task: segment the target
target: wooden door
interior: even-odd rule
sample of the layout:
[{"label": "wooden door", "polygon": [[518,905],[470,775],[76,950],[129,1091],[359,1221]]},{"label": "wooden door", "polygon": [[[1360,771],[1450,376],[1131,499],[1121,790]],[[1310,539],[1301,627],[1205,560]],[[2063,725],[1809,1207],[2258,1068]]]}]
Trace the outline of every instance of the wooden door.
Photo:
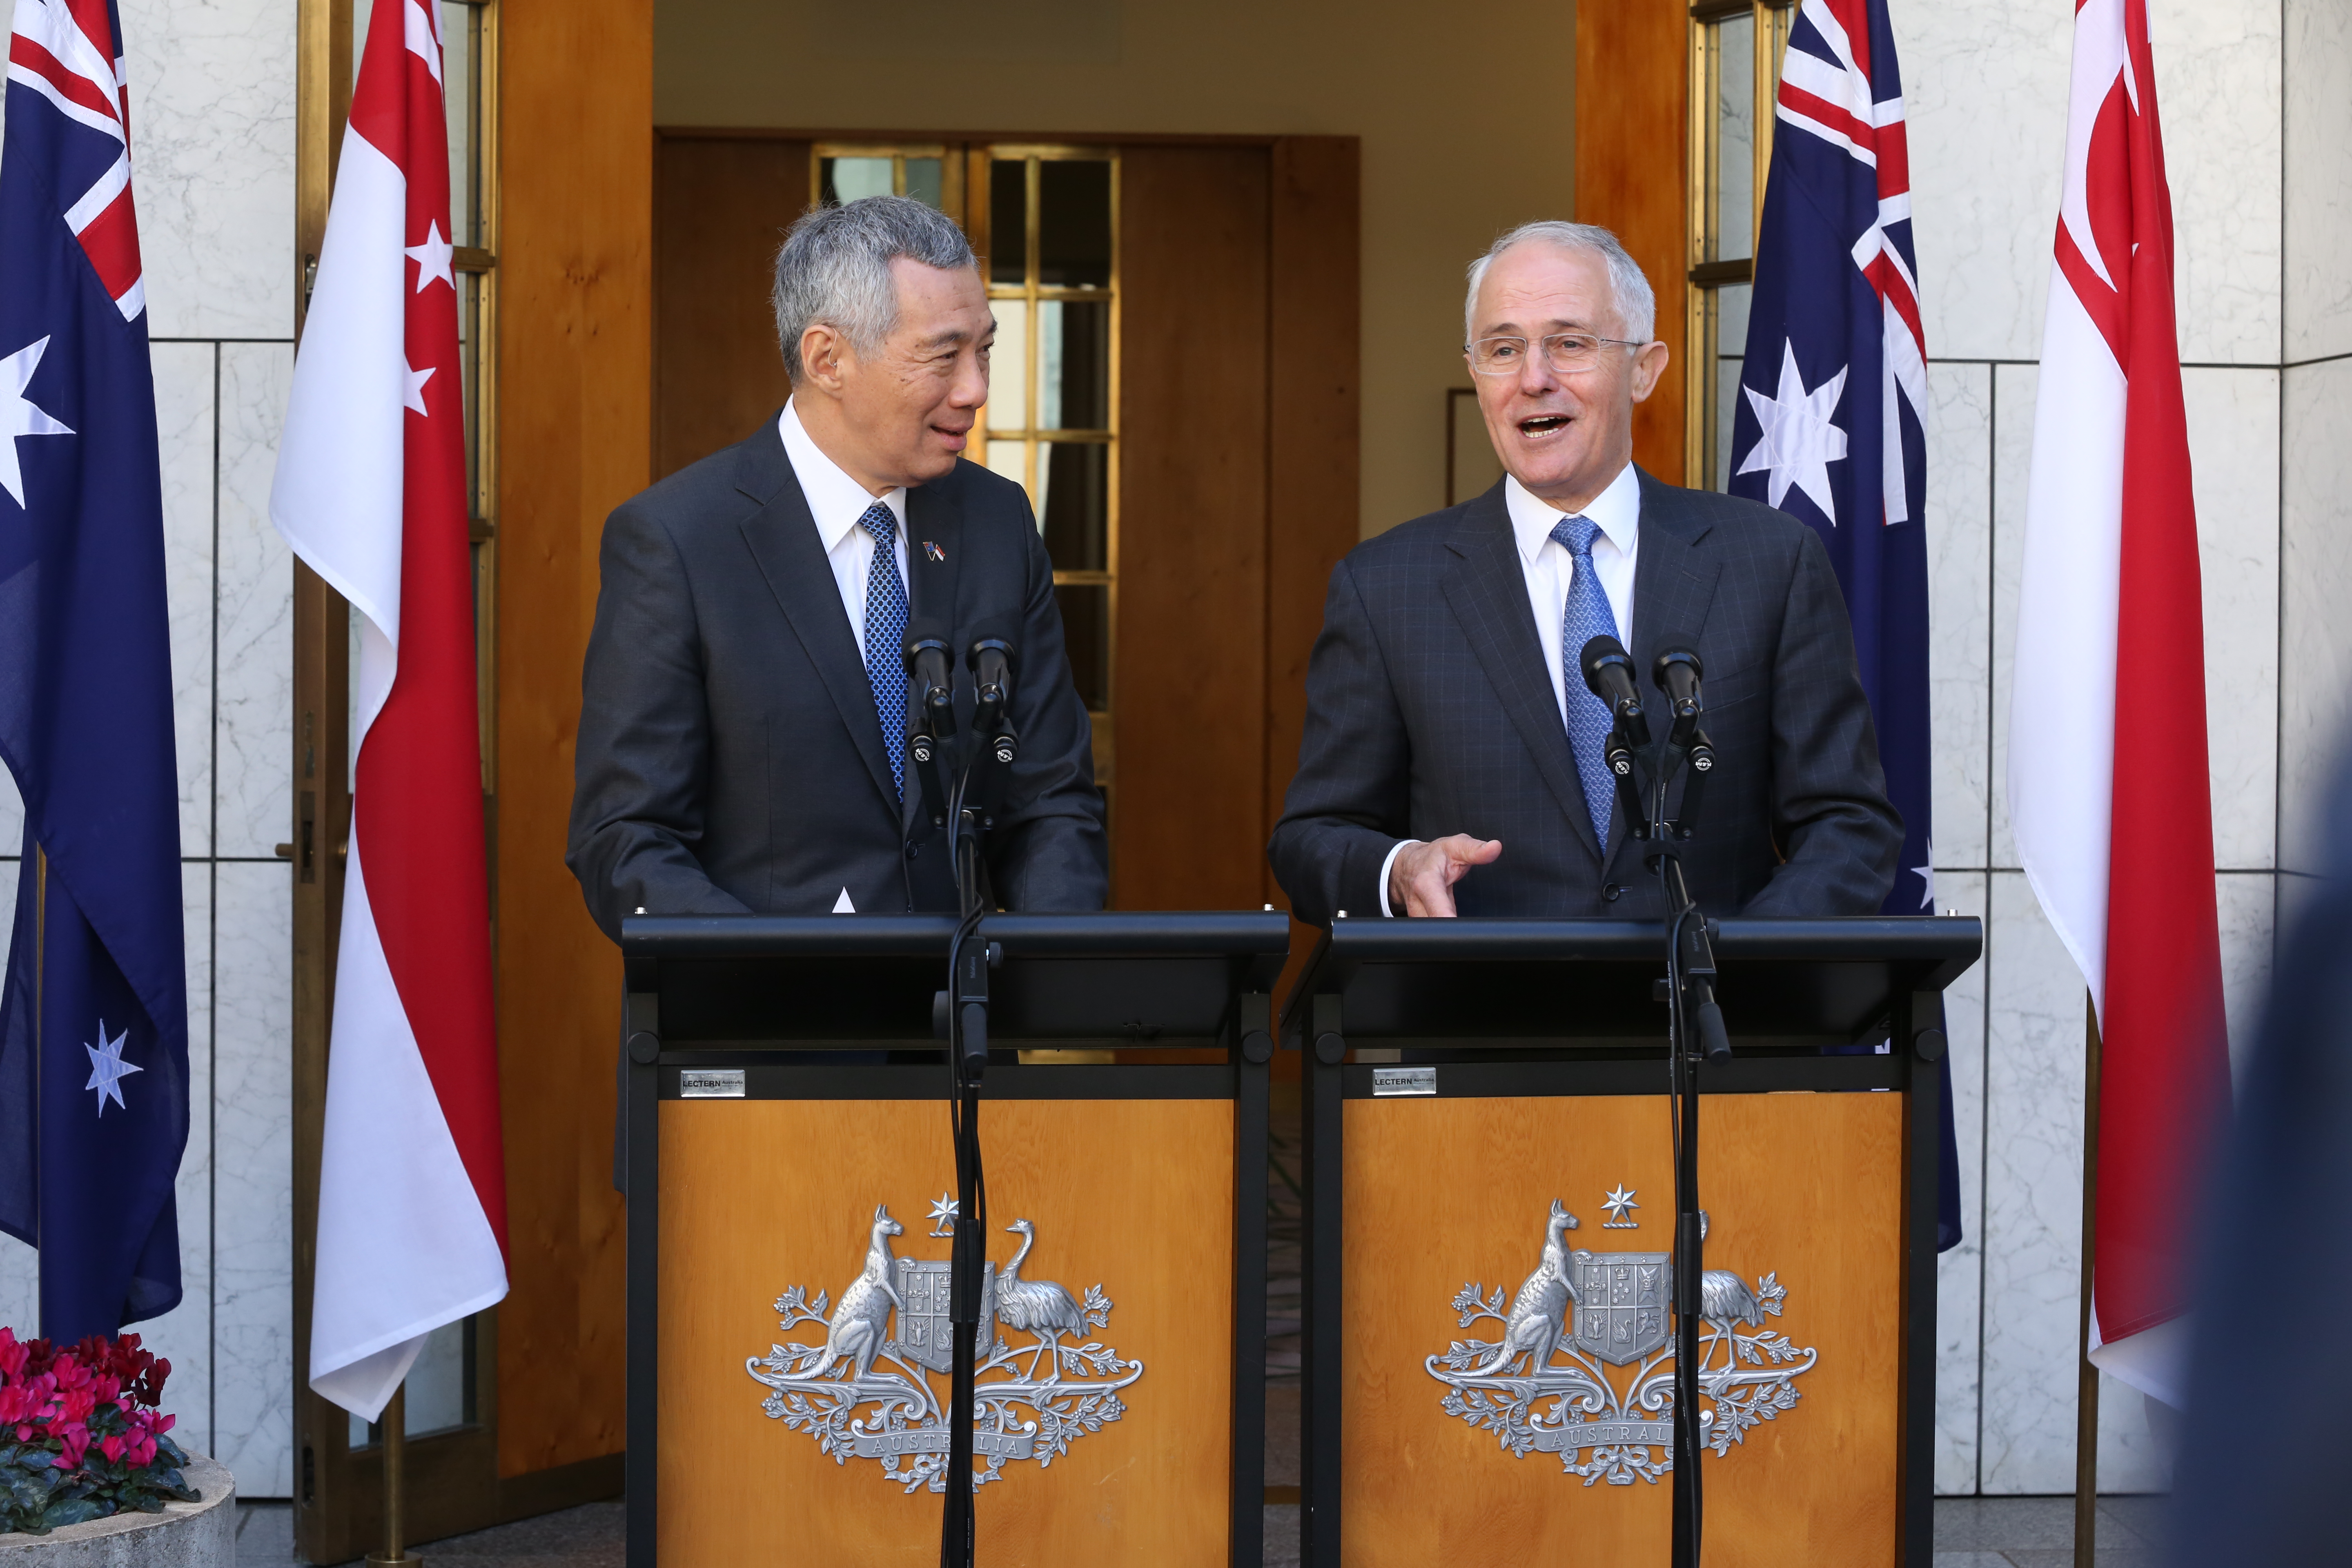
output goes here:
[{"label": "wooden door", "polygon": [[[1010,236],[990,237],[990,163],[1044,155],[1116,163],[1114,497],[1108,572],[1091,556],[1059,573],[1071,612],[1092,603],[1070,591],[1101,587],[1108,634],[1102,677],[1078,680],[1097,710],[1097,771],[1111,805],[1114,907],[1132,909],[1248,908],[1282,900],[1265,864],[1265,846],[1295,763],[1304,709],[1303,681],[1330,567],[1357,540],[1357,148],[1353,138],[1116,139],[1076,150],[1054,138],[829,136],[671,129],[657,133],[656,211],[655,472],[670,472],[752,432],[787,395],[767,300],[772,257],[826,152],[938,158],[950,173],[940,188],[987,252],[1013,253]],[[991,266],[1000,296],[1021,273]]]}]

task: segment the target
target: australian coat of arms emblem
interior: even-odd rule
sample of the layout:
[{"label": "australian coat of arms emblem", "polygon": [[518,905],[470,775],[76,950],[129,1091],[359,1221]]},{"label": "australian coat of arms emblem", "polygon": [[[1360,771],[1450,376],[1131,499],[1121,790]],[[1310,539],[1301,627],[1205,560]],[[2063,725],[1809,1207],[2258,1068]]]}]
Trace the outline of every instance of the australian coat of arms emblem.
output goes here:
[{"label": "australian coat of arms emblem", "polygon": [[[1615,1485],[1656,1481],[1673,1468],[1672,1255],[1665,1252],[1597,1252],[1568,1247],[1567,1235],[1580,1221],[1555,1199],[1538,1265],[1507,1304],[1502,1286],[1488,1295],[1478,1281],[1465,1285],[1451,1302],[1464,1330],[1488,1319],[1501,1325],[1498,1339],[1462,1339],[1424,1362],[1430,1374],[1448,1386],[1441,1408],[1481,1430],[1491,1430],[1511,1454],[1558,1453],[1568,1474]],[[1762,1324],[1784,1312],[1789,1291],[1771,1272],[1752,1283],[1727,1270],[1707,1269],[1701,1279],[1700,1384],[1708,1407],[1700,1414],[1706,1446],[1723,1457],[1759,1422],[1776,1419],[1799,1401],[1795,1379],[1818,1363],[1818,1352]],[[1637,1228],[1623,1216],[1638,1205],[1622,1185],[1609,1194],[1613,1230]]]},{"label": "australian coat of arms emblem", "polygon": [[[910,1494],[920,1488],[944,1492],[950,1436],[945,1415],[953,1351],[948,1260],[895,1257],[890,1241],[905,1228],[877,1205],[862,1268],[834,1304],[821,1289],[812,1300],[803,1285],[791,1286],[774,1303],[784,1333],[807,1324],[823,1333],[817,1342],[772,1343],[767,1355],[746,1358],[747,1373],[769,1390],[761,1405],[767,1415],[811,1436],[840,1466],[854,1458],[879,1460],[883,1475]],[[973,1484],[1001,1479],[1005,1462],[1034,1459],[1043,1470],[1076,1440],[1126,1414],[1119,1394],[1143,1375],[1144,1364],[1088,1336],[1107,1327],[1114,1305],[1097,1283],[1080,1296],[1025,1271],[1037,1237],[1032,1222],[1021,1217],[1005,1228],[1020,1239],[1009,1261],[986,1266],[978,1328],[974,1453],[986,1462]],[[944,1198],[933,1205],[931,1237],[951,1237],[955,1205]]]}]

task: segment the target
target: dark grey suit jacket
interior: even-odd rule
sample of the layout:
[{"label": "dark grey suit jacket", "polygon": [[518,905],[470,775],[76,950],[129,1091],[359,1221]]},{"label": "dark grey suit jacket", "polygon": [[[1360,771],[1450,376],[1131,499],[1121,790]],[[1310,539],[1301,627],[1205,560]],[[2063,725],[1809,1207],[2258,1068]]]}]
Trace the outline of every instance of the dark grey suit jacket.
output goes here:
[{"label": "dark grey suit jacket", "polygon": [[[625,914],[828,913],[845,888],[858,912],[954,911],[956,894],[943,836],[919,808],[919,784],[909,762],[903,808],[896,796],[871,686],[805,499],[772,419],[751,437],[661,481],[612,512],[602,541],[600,596],[585,663],[567,859],[596,921],[616,941]],[[988,847],[994,899],[1013,910],[1098,910],[1108,891],[1103,801],[1092,780],[1089,720],[1068,676],[1050,564],[1021,486],[961,461],[947,478],[908,491],[906,546],[912,616],[948,622],[960,652],[979,622],[1011,616],[1021,627],[1013,718],[1023,746]],[[957,670],[959,712],[970,719],[971,675]]]},{"label": "dark grey suit jacket", "polygon": [[[1335,569],[1307,680],[1308,710],[1297,771],[1269,849],[1274,870],[1302,921],[1379,917],[1381,863],[1398,840],[1465,833],[1503,843],[1499,860],[1470,871],[1454,890],[1461,914],[1658,917],[1662,898],[1620,820],[1598,845],[1538,636],[1501,484],[1471,501],[1405,524],[1360,545]],[[1793,915],[1874,914],[1891,888],[1902,841],[1900,819],[1887,799],[1841,591],[1823,547],[1804,523],[1753,501],[1667,486],[1642,472],[1632,644],[1656,733],[1664,733],[1664,702],[1648,682],[1649,661],[1662,634],[1692,634],[1704,663],[1705,727],[1719,755],[1683,860],[1693,896],[1708,912]]]}]

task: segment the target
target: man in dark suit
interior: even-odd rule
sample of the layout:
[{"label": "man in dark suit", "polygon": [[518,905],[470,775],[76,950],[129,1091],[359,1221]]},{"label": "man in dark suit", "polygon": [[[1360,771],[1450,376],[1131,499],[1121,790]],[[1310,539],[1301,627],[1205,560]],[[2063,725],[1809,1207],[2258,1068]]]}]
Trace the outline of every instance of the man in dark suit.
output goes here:
[{"label": "man in dark suit", "polygon": [[[616,939],[625,915],[950,911],[958,906],[944,833],[932,827],[905,743],[911,711],[901,649],[909,617],[946,623],[959,656],[980,627],[1013,627],[1019,664],[1010,717],[1023,742],[985,857],[993,903],[1022,910],[1098,910],[1108,887],[1102,800],[1092,781],[1089,720],[1067,674],[1051,569],[1023,488],[961,458],[986,395],[993,323],[973,252],[953,222],[916,200],[876,196],[805,215],[776,258],[773,304],[793,395],[773,423],[631,499],[609,517],[602,543],[600,595],[585,665],[567,860],[600,927]],[[971,713],[971,675],[957,670],[960,714]]]},{"label": "man in dark suit", "polygon": [[[1688,637],[1704,659],[1705,726],[1719,756],[1683,859],[1692,895],[1709,912],[1794,915],[1874,913],[1890,889],[1903,836],[1885,788],[1842,596],[1824,550],[1805,524],[1752,501],[1666,486],[1632,466],[1631,413],[1665,370],[1667,348],[1652,339],[1654,297],[1638,268],[1606,229],[1544,222],[1507,234],[1471,270],[1465,346],[1485,422],[1507,477],[1486,494],[1363,542],[1335,569],[1310,668],[1300,763],[1269,849],[1274,870],[1302,920],[1412,914],[1660,916],[1663,896],[1629,838],[1602,756],[1609,711],[1586,688],[1577,658],[1591,636],[1617,636],[1644,673],[1661,639]],[[1649,694],[1654,731],[1664,725],[1664,698]]]}]

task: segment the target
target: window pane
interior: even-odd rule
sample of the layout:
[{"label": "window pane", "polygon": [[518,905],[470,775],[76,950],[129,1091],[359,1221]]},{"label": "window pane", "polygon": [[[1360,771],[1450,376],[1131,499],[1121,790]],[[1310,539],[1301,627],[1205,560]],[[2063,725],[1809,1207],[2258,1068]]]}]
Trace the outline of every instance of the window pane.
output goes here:
[{"label": "window pane", "polygon": [[1042,532],[1051,561],[1058,572],[1108,570],[1108,446],[1100,444],[1057,442],[1041,447],[1044,484]]},{"label": "window pane", "polygon": [[[473,1319],[443,1325],[428,1333],[406,1380],[404,1432],[412,1436],[448,1429],[471,1423],[475,1418],[472,1391],[475,1350]],[[356,1450],[375,1442],[381,1434],[376,1426],[353,1415],[348,1418],[347,1441]]]},{"label": "window pane", "polygon": [[1733,450],[1733,426],[1741,400],[1739,383],[1743,366],[1752,289],[1750,285],[1727,285],[1715,290],[1715,332],[1711,411],[1714,425],[1712,487],[1719,491],[1727,490],[1740,455]]},{"label": "window pane", "polygon": [[1111,235],[1110,167],[1107,160],[1045,161],[1041,167],[1039,281],[1045,287],[1108,287],[1110,280]]},{"label": "window pane", "polygon": [[1002,431],[1021,431],[1030,428],[1025,400],[1031,353],[1028,339],[1029,304],[1025,300],[992,300],[989,305],[998,327],[991,355],[989,400],[983,412],[987,429]]},{"label": "window pane", "polygon": [[1076,300],[1045,300],[1039,305],[1039,428],[1100,430],[1108,428],[1110,309],[1108,301]]},{"label": "window pane", "polygon": [[476,63],[478,42],[477,8],[444,0],[438,10],[444,43],[444,75],[450,162],[451,241],[460,247],[475,247],[482,244],[478,207]]},{"label": "window pane", "polygon": [[824,205],[840,205],[871,195],[893,194],[892,160],[887,156],[825,158],[820,161],[820,201]]},{"label": "window pane", "polygon": [[1026,488],[1027,483],[1026,464],[1027,443],[1017,440],[991,440],[986,445],[986,464],[991,470]]},{"label": "window pane", "polygon": [[943,208],[943,160],[933,157],[909,157],[905,160],[905,195],[937,208]]},{"label": "window pane", "polygon": [[1752,16],[1740,16],[1717,24],[1718,69],[1716,109],[1715,236],[1711,259],[1736,259],[1752,257],[1754,151],[1755,138],[1755,29]]},{"label": "window pane", "polygon": [[1089,710],[1105,711],[1108,707],[1108,587],[1103,584],[1060,584],[1055,590],[1062,619],[1068,662],[1076,689]]},{"label": "window pane", "polygon": [[990,275],[992,283],[1017,287],[1026,283],[1026,244],[1027,224],[1026,161],[1015,160],[991,163],[990,218]]}]

